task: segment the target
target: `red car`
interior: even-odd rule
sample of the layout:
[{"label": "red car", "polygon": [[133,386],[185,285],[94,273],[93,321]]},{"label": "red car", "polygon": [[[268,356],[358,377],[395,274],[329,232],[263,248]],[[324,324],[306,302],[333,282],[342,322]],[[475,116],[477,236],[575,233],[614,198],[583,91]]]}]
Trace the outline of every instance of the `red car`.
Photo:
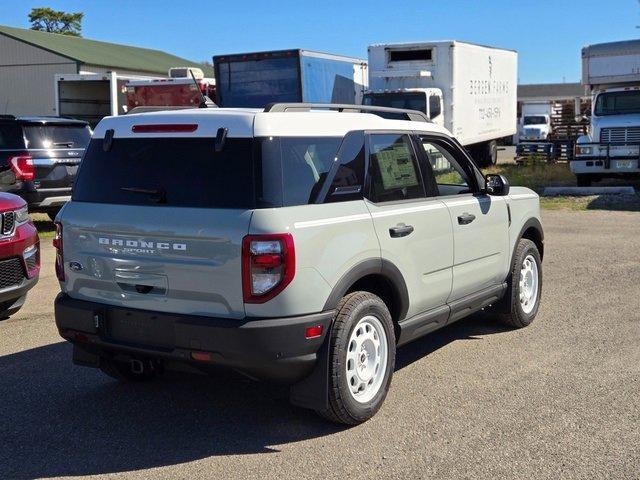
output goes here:
[{"label": "red car", "polygon": [[26,202],[19,196],[0,192],[0,319],[6,318],[20,309],[24,303],[27,293],[37,282],[40,269],[40,253],[38,233],[29,216]]}]

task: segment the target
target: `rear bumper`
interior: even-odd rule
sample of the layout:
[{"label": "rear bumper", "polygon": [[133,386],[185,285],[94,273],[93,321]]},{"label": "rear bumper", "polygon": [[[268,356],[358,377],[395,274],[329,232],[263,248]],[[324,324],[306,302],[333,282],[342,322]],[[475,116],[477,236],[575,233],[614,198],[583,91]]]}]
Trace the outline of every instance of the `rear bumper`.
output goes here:
[{"label": "rear bumper", "polygon": [[[123,353],[138,357],[155,358],[186,363],[202,367],[214,365],[230,367],[257,378],[288,384],[295,383],[311,373],[334,314],[330,311],[297,317],[260,319],[248,318],[239,320],[165,313],[125,308],[74,299],[61,292],[55,300],[55,321],[61,336],[87,351],[97,354]],[[322,324],[323,332],[319,338],[305,339],[305,328]],[[210,354],[207,361],[193,359],[194,352]]]},{"label": "rear bumper", "polygon": [[71,186],[60,188],[35,188],[32,182],[19,182],[6,188],[1,188],[0,190],[6,192],[15,194],[21,197],[27,202],[30,212],[45,211],[53,208],[57,208],[62,206],[71,199],[72,190]]}]

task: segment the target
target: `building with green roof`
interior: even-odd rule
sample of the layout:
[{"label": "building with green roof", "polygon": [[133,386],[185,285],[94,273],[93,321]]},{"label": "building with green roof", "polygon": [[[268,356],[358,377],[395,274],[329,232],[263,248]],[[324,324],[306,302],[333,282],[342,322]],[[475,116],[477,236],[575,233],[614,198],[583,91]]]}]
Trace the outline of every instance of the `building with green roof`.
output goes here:
[{"label": "building with green roof", "polygon": [[133,78],[166,78],[171,67],[196,67],[202,69],[206,77],[213,77],[213,70],[199,63],[157,50],[92,40],[84,38],[4,26],[0,26],[0,114],[29,115],[58,115],[56,103],[57,95],[55,81],[56,75],[83,74],[108,74],[113,71],[124,77]]}]

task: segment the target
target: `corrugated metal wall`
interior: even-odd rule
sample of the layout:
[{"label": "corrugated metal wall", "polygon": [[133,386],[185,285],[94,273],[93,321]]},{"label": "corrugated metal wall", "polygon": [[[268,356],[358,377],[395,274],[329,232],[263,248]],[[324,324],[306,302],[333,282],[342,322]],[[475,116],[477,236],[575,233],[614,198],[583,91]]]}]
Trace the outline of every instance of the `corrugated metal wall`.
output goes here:
[{"label": "corrugated metal wall", "polygon": [[0,114],[29,115],[55,115],[54,82],[54,74],[59,73],[77,73],[77,64],[71,60],[0,34]]}]

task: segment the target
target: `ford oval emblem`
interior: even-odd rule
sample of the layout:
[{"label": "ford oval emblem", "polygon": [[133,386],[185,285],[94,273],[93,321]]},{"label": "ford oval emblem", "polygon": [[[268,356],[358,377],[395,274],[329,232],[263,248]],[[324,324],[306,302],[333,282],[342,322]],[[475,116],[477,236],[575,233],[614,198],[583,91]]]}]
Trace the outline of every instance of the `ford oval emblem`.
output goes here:
[{"label": "ford oval emblem", "polygon": [[69,267],[74,271],[81,271],[83,268],[82,264],[79,262],[74,261],[69,263]]}]

